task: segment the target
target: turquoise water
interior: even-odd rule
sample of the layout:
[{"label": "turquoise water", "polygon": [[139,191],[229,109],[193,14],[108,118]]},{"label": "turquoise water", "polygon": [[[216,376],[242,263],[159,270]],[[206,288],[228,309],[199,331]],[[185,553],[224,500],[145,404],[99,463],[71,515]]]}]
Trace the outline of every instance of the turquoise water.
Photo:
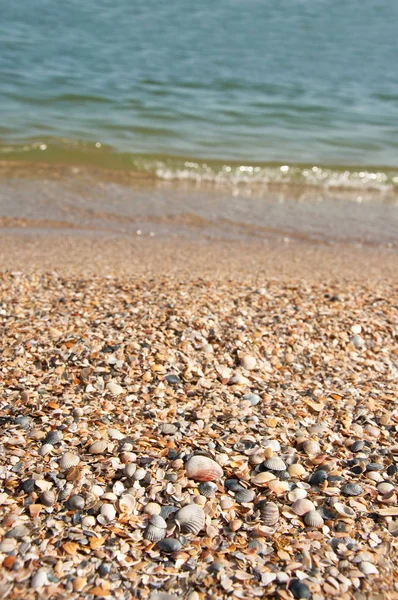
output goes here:
[{"label": "turquoise water", "polygon": [[186,1],[88,0],[9,2],[2,0],[0,24],[0,160],[84,163],[149,172],[158,177],[224,181],[293,182],[303,184],[398,189],[398,1],[392,0],[205,0],[195,3]]}]

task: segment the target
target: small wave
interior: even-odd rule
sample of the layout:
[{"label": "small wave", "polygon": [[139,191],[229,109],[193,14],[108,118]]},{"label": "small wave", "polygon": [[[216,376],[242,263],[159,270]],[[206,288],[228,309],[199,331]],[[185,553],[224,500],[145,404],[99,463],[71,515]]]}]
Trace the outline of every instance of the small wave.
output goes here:
[{"label": "small wave", "polygon": [[160,180],[192,182],[196,185],[203,183],[232,188],[247,187],[265,187],[275,185],[290,185],[331,190],[343,189],[384,193],[393,191],[394,197],[398,192],[398,168],[384,167],[360,167],[290,164],[233,162],[229,161],[196,159],[171,156],[160,156],[135,153],[122,153],[99,142],[92,142],[43,138],[39,140],[31,140],[18,144],[0,143],[0,159],[4,161],[55,163],[69,164],[77,166],[89,165],[102,168],[126,171],[153,176]]}]

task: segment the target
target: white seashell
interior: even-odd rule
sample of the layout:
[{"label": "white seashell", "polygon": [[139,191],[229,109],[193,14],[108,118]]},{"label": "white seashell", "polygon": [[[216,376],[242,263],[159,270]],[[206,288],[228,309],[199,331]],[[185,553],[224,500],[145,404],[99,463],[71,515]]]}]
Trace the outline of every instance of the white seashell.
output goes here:
[{"label": "white seashell", "polygon": [[35,589],[38,589],[48,584],[48,579],[47,570],[45,569],[39,569],[33,576],[31,582],[31,587]]},{"label": "white seashell", "polygon": [[278,440],[272,439],[263,438],[262,443],[265,449],[266,448],[271,448],[273,452],[280,452],[281,448],[280,442]]},{"label": "white seashell", "polygon": [[302,448],[304,452],[308,456],[316,456],[320,454],[321,450],[320,446],[316,441],[312,440],[305,440],[303,444],[302,443]]},{"label": "white seashell", "polygon": [[80,462],[80,458],[76,455],[70,452],[66,452],[66,453],[62,455],[60,459],[59,464],[61,470],[67,470],[73,467],[78,465]]},{"label": "white seashell", "polygon": [[159,541],[165,537],[166,535],[167,524],[165,520],[159,515],[155,514],[150,517],[149,522],[144,532],[144,538],[150,541],[155,542]]},{"label": "white seashell", "polygon": [[124,468],[124,472],[126,476],[132,478],[137,468],[137,465],[134,463],[127,463]]},{"label": "white seashell", "polygon": [[51,444],[44,444],[40,447],[39,451],[39,455],[43,457],[49,454],[54,450],[54,446]]},{"label": "white seashell", "polygon": [[252,483],[259,486],[264,486],[268,484],[271,481],[276,479],[276,476],[270,472],[262,472],[257,474],[251,478]]},{"label": "white seashell", "polygon": [[319,528],[323,526],[324,522],[324,520],[319,512],[315,510],[311,510],[304,515],[304,523],[310,527]]},{"label": "white seashell", "polygon": [[295,464],[290,465],[287,470],[289,474],[292,478],[299,478],[303,477],[306,473],[305,469],[302,465],[298,463],[293,463]]},{"label": "white seashell", "polygon": [[344,517],[351,518],[355,518],[356,514],[352,508],[342,503],[338,502],[336,502],[333,506],[337,513]]},{"label": "white seashell", "polygon": [[82,520],[82,524],[86,527],[92,527],[96,525],[96,521],[95,517],[91,515],[86,515]]},{"label": "white seashell", "polygon": [[106,451],[108,443],[104,440],[98,440],[96,441],[90,445],[88,452],[95,455],[104,453]]},{"label": "white seashell", "polygon": [[368,575],[373,574],[378,575],[379,573],[378,569],[370,562],[368,561],[362,561],[359,565],[359,570],[366,575]]},{"label": "white seashell", "polygon": [[222,510],[227,510],[229,509],[235,504],[234,499],[229,496],[225,496],[220,499],[220,506]]},{"label": "white seashell", "polygon": [[255,369],[257,363],[256,358],[248,354],[245,354],[240,357],[240,363],[242,367],[246,370],[251,370]]},{"label": "white seashell", "polygon": [[111,439],[120,440],[124,439],[125,437],[126,436],[117,429],[113,428],[108,428],[107,431],[108,434]]},{"label": "white seashell", "polygon": [[112,492],[106,492],[101,496],[101,500],[109,500],[112,502],[113,502],[117,501],[118,497]]},{"label": "white seashell", "polygon": [[146,470],[142,468],[137,468],[133,475],[133,479],[137,481],[140,481],[144,479],[146,475]]},{"label": "white seashell", "polygon": [[102,487],[96,484],[95,484],[90,488],[90,492],[95,495],[95,496],[100,497],[104,494],[104,491]]},{"label": "white seashell", "polygon": [[175,520],[179,525],[181,529],[184,533],[190,533],[195,535],[205,527],[205,514],[203,510],[199,505],[195,504],[188,504],[180,509],[175,515]]},{"label": "white seashell", "polygon": [[237,371],[232,377],[229,381],[230,386],[231,385],[246,385],[250,384],[250,380],[242,375],[241,373]]},{"label": "white seashell", "polygon": [[178,431],[178,427],[175,425],[171,423],[164,423],[160,425],[159,430],[162,434],[167,435],[173,435]]},{"label": "white seashell", "polygon": [[17,540],[13,538],[4,538],[0,543],[0,552],[5,553],[9,553],[13,552],[16,548],[17,544]]},{"label": "white seashell", "polygon": [[278,472],[281,471],[285,471],[286,469],[286,465],[282,459],[278,457],[274,456],[268,458],[264,463],[265,468],[269,469],[269,470]]},{"label": "white seashell", "polygon": [[307,497],[307,492],[305,489],[299,488],[295,488],[295,489],[290,492],[289,491],[288,498],[290,502],[294,502],[299,499],[302,499]]},{"label": "white seashell", "polygon": [[161,506],[157,503],[153,502],[148,502],[143,508],[143,512],[146,514],[151,515],[160,514],[161,510]]},{"label": "white seashell", "polygon": [[289,485],[287,481],[281,481],[277,479],[276,479],[269,481],[268,486],[269,490],[270,490],[278,496],[282,495],[287,491],[289,490]]},{"label": "white seashell", "polygon": [[378,490],[380,494],[384,495],[388,494],[394,490],[394,485],[390,483],[386,482],[382,482],[377,485],[377,490]]},{"label": "white seashell", "polygon": [[185,467],[188,477],[197,481],[214,481],[222,477],[223,471],[219,464],[213,460],[205,456],[198,455],[194,455],[186,462]]},{"label": "white seashell", "polygon": [[105,517],[105,519],[109,522],[115,519],[116,515],[116,511],[112,504],[103,504],[100,510],[100,514]]},{"label": "white seashell", "polygon": [[291,507],[292,511],[296,514],[300,516],[302,516],[308,512],[310,511],[314,511],[315,507],[313,503],[309,500],[305,498],[301,499],[299,499],[294,502]]},{"label": "white seashell", "polygon": [[106,386],[106,388],[112,395],[117,396],[123,393],[124,393],[124,389],[114,381],[109,381]]},{"label": "white seashell", "polygon": [[136,505],[136,500],[134,496],[132,494],[126,493],[121,496],[118,503],[119,508],[120,512],[127,514],[132,514],[133,511]]},{"label": "white seashell", "polygon": [[263,522],[266,526],[272,527],[278,522],[279,518],[279,510],[277,505],[273,502],[261,501],[258,506],[259,506],[260,515]]},{"label": "white seashell", "polygon": [[117,496],[120,496],[125,490],[125,488],[122,482],[120,481],[116,481],[112,488],[113,493]]},{"label": "white seashell", "polygon": [[48,490],[43,492],[40,494],[40,501],[43,505],[47,507],[51,507],[56,501],[56,495],[54,491],[52,490]]}]

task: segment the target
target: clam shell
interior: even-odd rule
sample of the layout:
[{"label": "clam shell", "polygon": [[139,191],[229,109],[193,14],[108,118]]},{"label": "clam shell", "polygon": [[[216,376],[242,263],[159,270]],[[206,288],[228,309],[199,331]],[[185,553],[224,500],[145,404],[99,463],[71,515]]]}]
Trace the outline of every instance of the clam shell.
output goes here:
[{"label": "clam shell", "polygon": [[243,490],[239,490],[235,495],[235,498],[236,502],[241,503],[252,503],[255,497],[255,493],[253,490],[245,489],[241,489]]},{"label": "clam shell", "polygon": [[293,464],[289,466],[287,470],[288,470],[289,475],[293,478],[300,478],[307,473],[305,469],[301,464],[297,463],[293,463]]},{"label": "clam shell", "polygon": [[152,502],[148,502],[143,508],[143,512],[148,515],[152,516],[153,515],[159,515],[161,511],[161,507],[158,503]]},{"label": "clam shell", "polygon": [[304,515],[304,523],[310,527],[319,528],[323,526],[324,522],[324,520],[319,512],[315,510],[311,510]]},{"label": "clam shell", "polygon": [[77,494],[70,496],[70,497],[68,501],[68,507],[72,510],[81,510],[84,508],[85,504],[85,500],[83,496]]},{"label": "clam shell", "polygon": [[363,491],[362,487],[358,484],[354,483],[348,483],[343,486],[341,490],[341,493],[346,496],[357,496],[362,495]]},{"label": "clam shell", "polygon": [[118,505],[120,512],[127,514],[131,514],[136,506],[136,502],[135,498],[132,494],[126,493],[119,498]]},{"label": "clam shell", "polygon": [[198,489],[201,495],[207,497],[205,498],[210,498],[214,497],[217,491],[217,485],[212,482],[203,482],[199,484]]},{"label": "clam shell", "polygon": [[162,434],[167,435],[173,435],[178,431],[178,427],[175,425],[171,423],[164,423],[160,425],[159,430]]},{"label": "clam shell", "polygon": [[307,456],[317,456],[321,451],[320,445],[317,442],[313,440],[305,440],[302,445],[302,448],[304,452]]},{"label": "clam shell", "polygon": [[90,445],[88,452],[91,454],[102,454],[107,448],[108,443],[104,440],[98,440],[96,441]]},{"label": "clam shell", "polygon": [[177,539],[173,538],[166,538],[164,539],[159,541],[157,545],[158,548],[162,551],[166,553],[172,553],[180,551],[182,547],[182,544]]},{"label": "clam shell", "polygon": [[190,533],[195,535],[204,528],[205,524],[205,514],[203,510],[199,505],[195,504],[188,504],[176,512],[175,516],[175,520],[180,526],[181,530],[185,533]]},{"label": "clam shell", "polygon": [[291,508],[296,515],[302,516],[310,511],[314,511],[315,507],[313,503],[309,500],[305,498],[302,498],[297,500],[292,504]]},{"label": "clam shell", "polygon": [[219,464],[207,457],[199,455],[194,455],[186,462],[185,467],[188,477],[197,481],[214,481],[222,477],[223,471]]},{"label": "clam shell", "polygon": [[155,514],[150,517],[148,524],[144,532],[144,538],[148,540],[153,542],[157,542],[165,538],[166,534],[167,525],[165,520],[159,515]]},{"label": "clam shell", "polygon": [[264,500],[260,502],[258,506],[261,518],[263,522],[266,526],[272,527],[278,522],[279,518],[279,510],[277,505],[273,502],[268,502]]},{"label": "clam shell", "polygon": [[295,488],[295,489],[288,493],[288,497],[289,501],[294,502],[300,499],[306,498],[307,496],[307,492],[305,489],[299,488]]},{"label": "clam shell", "polygon": [[273,456],[269,458],[263,463],[263,464],[265,468],[271,471],[285,471],[286,469],[286,465],[282,459],[278,457],[274,456]]},{"label": "clam shell", "polygon": [[113,505],[109,504],[103,504],[100,510],[100,514],[103,515],[108,522],[114,520],[116,516],[116,511]]},{"label": "clam shell", "polygon": [[252,483],[259,486],[264,486],[270,482],[271,481],[276,479],[275,475],[270,472],[260,472],[251,478]]},{"label": "clam shell", "polygon": [[60,459],[59,464],[61,470],[67,470],[71,468],[72,467],[77,466],[80,462],[80,458],[76,455],[70,452],[66,452],[66,453],[62,455]]},{"label": "clam shell", "polygon": [[276,479],[269,481],[268,486],[269,490],[270,490],[278,496],[283,495],[288,489],[289,491],[289,485],[287,481],[281,481],[277,479]]},{"label": "clam shell", "polygon": [[44,457],[45,456],[52,452],[54,449],[53,445],[48,443],[46,443],[42,445],[39,450],[39,455]]},{"label": "clam shell", "polygon": [[333,507],[339,515],[349,518],[355,518],[356,514],[352,508],[342,503],[338,502],[337,502],[333,504]]},{"label": "clam shell", "polygon": [[52,490],[48,490],[43,492],[40,494],[40,503],[47,507],[51,507],[56,501],[56,495],[54,491]]}]

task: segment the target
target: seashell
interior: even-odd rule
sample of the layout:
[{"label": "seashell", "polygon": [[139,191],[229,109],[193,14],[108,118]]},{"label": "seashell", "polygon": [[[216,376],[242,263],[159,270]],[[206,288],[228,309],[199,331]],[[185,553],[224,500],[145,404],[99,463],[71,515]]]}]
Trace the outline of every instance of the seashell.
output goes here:
[{"label": "seashell", "polygon": [[304,452],[308,456],[317,456],[321,451],[320,445],[315,441],[313,440],[305,440],[303,444],[302,443],[302,448]]},{"label": "seashell", "polygon": [[166,505],[162,507],[160,511],[160,517],[161,515],[164,519],[168,519],[170,515],[171,515],[177,512],[178,509],[174,506],[170,505]]},{"label": "seashell", "polygon": [[199,505],[195,504],[188,504],[176,512],[175,516],[175,520],[179,525],[181,529],[184,533],[190,533],[194,535],[198,534],[205,526],[205,514],[203,510]]},{"label": "seashell", "polygon": [[30,533],[30,530],[24,525],[17,525],[10,530],[9,529],[5,535],[6,538],[21,539],[26,536]]},{"label": "seashell", "polygon": [[118,505],[120,512],[126,514],[132,514],[133,511],[136,505],[136,501],[135,497],[131,494],[125,493],[127,494],[124,494],[119,498]]},{"label": "seashell", "polygon": [[148,515],[152,516],[153,515],[159,515],[161,511],[161,507],[158,503],[152,502],[148,502],[143,508],[143,512]]},{"label": "seashell", "polygon": [[41,588],[49,583],[48,578],[48,574],[46,569],[40,569],[32,576],[31,583],[31,587],[35,589],[37,589]]},{"label": "seashell", "polygon": [[118,481],[116,481],[112,488],[112,492],[118,497],[122,495],[125,490],[125,486],[123,484],[119,479]]},{"label": "seashell", "polygon": [[250,402],[251,406],[255,406],[260,403],[261,399],[261,398],[258,394],[248,393],[249,394],[245,394],[242,398],[242,400]]},{"label": "seashell", "polygon": [[388,494],[394,490],[394,485],[388,482],[383,481],[383,482],[378,484],[377,486],[377,490],[379,491],[381,495],[385,495]]},{"label": "seashell", "polygon": [[318,469],[312,473],[309,479],[309,483],[314,486],[318,486],[323,484],[327,479],[328,478],[328,474],[325,470],[321,469]]},{"label": "seashell", "polygon": [[319,528],[323,526],[324,522],[324,520],[319,512],[315,510],[311,510],[304,515],[304,523],[310,527]]},{"label": "seashell", "polygon": [[0,552],[6,554],[11,553],[15,550],[17,546],[17,542],[16,539],[10,538],[8,539],[4,538],[0,543]]},{"label": "seashell", "polygon": [[276,476],[270,472],[261,472],[252,477],[251,480],[253,484],[260,486],[264,486],[268,484],[271,481],[276,479]]},{"label": "seashell", "polygon": [[135,462],[137,457],[135,453],[128,451],[123,451],[120,455],[120,460],[122,464],[134,463]]},{"label": "seashell", "polygon": [[378,575],[379,573],[378,569],[370,562],[368,561],[362,561],[358,566],[360,571],[366,575],[375,574],[373,575]]},{"label": "seashell", "polygon": [[243,354],[245,355],[240,356],[240,365],[246,370],[250,370],[248,371],[255,369],[257,363],[256,358],[248,354]]},{"label": "seashell", "polygon": [[157,542],[165,538],[166,535],[167,523],[160,515],[156,514],[150,517],[148,524],[144,532],[144,538],[148,540],[153,542]]},{"label": "seashell", "polygon": [[247,489],[243,488],[243,489],[239,491],[235,494],[235,498],[236,502],[241,503],[252,503],[255,497],[255,492],[252,490]]},{"label": "seashell", "polygon": [[236,371],[229,381],[228,383],[231,385],[249,385],[251,381],[247,378],[241,373],[237,371]]},{"label": "seashell", "polygon": [[249,457],[249,462],[252,466],[256,466],[264,462],[265,458],[263,451],[259,451]]},{"label": "seashell", "polygon": [[281,458],[274,456],[273,456],[269,458],[263,463],[264,468],[268,470],[277,472],[281,471],[285,471],[287,467],[283,460]]},{"label": "seashell", "polygon": [[160,433],[164,434],[165,435],[173,435],[178,431],[178,427],[176,425],[169,423],[163,423],[165,424],[161,424],[159,428]]},{"label": "seashell", "polygon": [[41,446],[38,453],[39,453],[39,455],[44,457],[45,456],[51,453],[54,449],[53,445],[48,443],[46,443]]},{"label": "seashell", "polygon": [[197,495],[195,495],[192,500],[193,500],[194,503],[200,505],[200,506],[204,506],[206,504],[207,500],[208,499],[204,496],[199,494]]},{"label": "seashell", "polygon": [[297,578],[294,578],[290,580],[288,587],[289,591],[291,592],[295,599],[303,600],[307,600],[311,598],[311,592],[309,588],[305,582]]},{"label": "seashell", "polygon": [[91,515],[86,515],[82,520],[82,525],[84,525],[86,527],[92,527],[96,525],[96,521],[95,517]]},{"label": "seashell", "polygon": [[134,463],[127,463],[124,468],[124,472],[127,477],[133,477],[135,472],[137,468],[137,465]]},{"label": "seashell", "polygon": [[356,334],[350,338],[350,341],[358,351],[364,348],[365,346],[365,342],[363,338],[360,335]]},{"label": "seashell", "polygon": [[234,499],[229,496],[225,496],[220,499],[220,506],[222,510],[227,510],[231,508],[234,504]]},{"label": "seashell", "polygon": [[307,497],[307,492],[305,489],[299,488],[295,488],[295,489],[289,492],[288,494],[288,498],[290,502],[294,502],[300,499],[303,499]]},{"label": "seashell", "polygon": [[245,489],[241,484],[239,480],[237,479],[226,479],[224,485],[225,487],[228,491],[237,492],[242,490]]},{"label": "seashell", "polygon": [[352,483],[348,483],[343,486],[341,490],[341,493],[346,496],[357,496],[362,495],[363,491],[362,487],[358,484]]},{"label": "seashell", "polygon": [[364,440],[356,440],[351,446],[350,450],[354,453],[360,452],[365,448],[366,444]]},{"label": "seashell", "polygon": [[66,452],[66,453],[62,455],[60,459],[59,464],[61,470],[67,470],[73,467],[78,465],[80,462],[80,458],[76,455],[70,452]]},{"label": "seashell", "polygon": [[124,439],[125,437],[125,435],[117,429],[115,428],[108,428],[107,431],[108,435],[111,439],[120,440]]},{"label": "seashell", "polygon": [[47,444],[54,445],[58,443],[63,440],[63,435],[61,431],[57,430],[51,430],[46,436],[43,442],[43,444]]},{"label": "seashell", "polygon": [[33,492],[35,487],[35,481],[33,478],[29,478],[25,480],[20,484],[20,489],[26,493],[29,494]]},{"label": "seashell", "polygon": [[68,501],[68,507],[72,510],[82,510],[85,506],[85,500],[83,496],[76,494],[71,496],[70,497]]},{"label": "seashell", "polygon": [[349,518],[355,518],[356,515],[354,511],[351,507],[347,506],[342,503],[338,502],[333,503],[333,507],[339,515]]},{"label": "seashell", "polygon": [[217,485],[212,482],[203,482],[199,484],[198,489],[201,495],[207,497],[205,498],[210,498],[214,497],[217,491]]},{"label": "seashell", "polygon": [[107,448],[108,443],[104,440],[98,440],[93,443],[89,446],[88,452],[95,455],[104,453]]},{"label": "seashell", "polygon": [[133,479],[136,481],[140,481],[144,479],[147,473],[145,469],[143,468],[139,468],[134,472]]},{"label": "seashell", "polygon": [[197,481],[214,481],[222,477],[223,471],[219,464],[207,457],[199,455],[194,455],[186,462],[185,467],[188,477]]},{"label": "seashell", "polygon": [[48,490],[43,492],[40,494],[40,503],[47,507],[51,507],[56,501],[56,495],[54,491],[52,490]]},{"label": "seashell", "polygon": [[177,539],[173,538],[167,538],[160,540],[157,544],[157,548],[163,552],[167,553],[171,553],[178,552],[182,549],[182,544]]},{"label": "seashell", "polygon": [[288,482],[284,481],[281,481],[277,479],[273,479],[275,480],[271,480],[268,484],[268,487],[272,492],[278,496],[282,495],[287,491],[289,490],[289,486]]},{"label": "seashell", "polygon": [[117,396],[123,393],[124,391],[124,389],[114,381],[109,381],[106,386],[106,388],[112,395]]},{"label": "seashell", "polygon": [[100,514],[104,516],[107,521],[109,522],[115,519],[116,515],[116,511],[113,505],[109,504],[102,504],[100,511]]},{"label": "seashell", "polygon": [[239,519],[234,519],[229,523],[229,527],[232,532],[236,532],[237,531],[242,527],[243,523],[243,521]]},{"label": "seashell", "polygon": [[268,502],[264,500],[258,504],[258,506],[261,518],[263,522],[266,526],[272,527],[278,522],[279,518],[279,510],[277,505],[273,502]]},{"label": "seashell", "polygon": [[292,478],[300,478],[306,474],[306,471],[304,467],[299,463],[294,463],[290,465],[289,465],[287,469],[287,470],[289,474]]},{"label": "seashell", "polygon": [[315,507],[313,503],[309,500],[306,498],[302,498],[304,499],[299,499],[294,502],[291,507],[294,513],[300,516],[302,516],[308,512],[310,511],[314,511]]},{"label": "seashell", "polygon": [[98,497],[101,497],[104,493],[104,491],[102,487],[96,484],[95,484],[91,486],[90,491],[93,494]]}]

